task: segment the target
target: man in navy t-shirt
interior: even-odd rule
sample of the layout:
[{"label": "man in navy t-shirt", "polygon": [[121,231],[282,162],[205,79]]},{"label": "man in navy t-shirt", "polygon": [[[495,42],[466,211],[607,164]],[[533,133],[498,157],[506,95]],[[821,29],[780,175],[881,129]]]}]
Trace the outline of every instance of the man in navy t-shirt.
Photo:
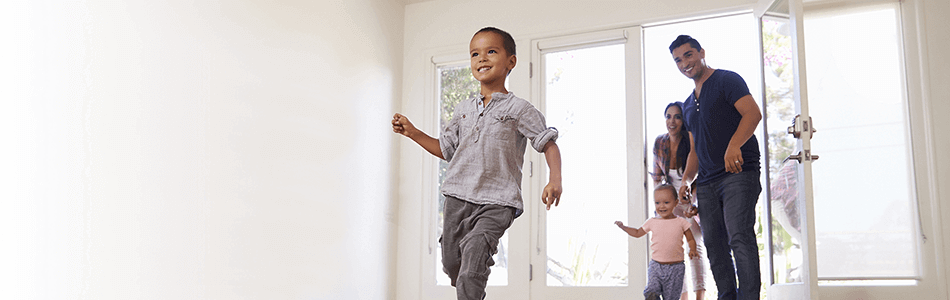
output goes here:
[{"label": "man in navy t-shirt", "polygon": [[710,265],[719,293],[719,299],[758,299],[761,282],[758,251],[754,227],[755,219],[755,206],[761,191],[760,176],[760,156],[758,143],[753,133],[762,117],[759,108],[743,79],[735,72],[708,67],[705,62],[705,53],[698,41],[687,35],[680,35],[669,47],[678,69],[695,83],[695,89],[684,103],[685,128],[690,132],[691,150],[687,160],[683,178],[684,182],[680,190],[681,201],[689,203],[689,188],[695,176],[696,193],[705,244]]}]

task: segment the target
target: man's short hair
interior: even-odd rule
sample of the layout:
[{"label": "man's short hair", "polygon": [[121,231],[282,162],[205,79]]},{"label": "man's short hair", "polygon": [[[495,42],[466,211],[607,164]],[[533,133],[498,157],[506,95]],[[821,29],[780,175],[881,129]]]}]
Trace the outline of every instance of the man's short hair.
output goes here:
[{"label": "man's short hair", "polygon": [[474,34],[477,35],[483,32],[490,32],[495,33],[501,36],[503,40],[503,44],[506,52],[510,55],[516,55],[516,47],[515,42],[512,36],[508,33],[500,29],[493,27],[484,27]]},{"label": "man's short hair", "polygon": [[689,44],[698,51],[698,50],[702,50],[700,43],[695,39],[688,35],[679,35],[672,43],[669,47],[670,52],[672,55],[673,50],[685,44]]}]

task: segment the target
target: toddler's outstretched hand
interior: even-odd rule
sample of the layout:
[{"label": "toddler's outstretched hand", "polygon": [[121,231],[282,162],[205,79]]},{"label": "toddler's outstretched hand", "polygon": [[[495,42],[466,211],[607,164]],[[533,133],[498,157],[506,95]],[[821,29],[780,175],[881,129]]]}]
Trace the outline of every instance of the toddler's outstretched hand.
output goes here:
[{"label": "toddler's outstretched hand", "polygon": [[648,233],[641,228],[634,228],[626,226],[620,221],[615,221],[615,223],[618,227],[629,235],[633,237],[638,238],[643,236],[647,234]]},{"label": "toddler's outstretched hand", "polygon": [[690,249],[688,255],[691,260],[694,259],[700,258],[699,254],[698,253],[695,249]]}]

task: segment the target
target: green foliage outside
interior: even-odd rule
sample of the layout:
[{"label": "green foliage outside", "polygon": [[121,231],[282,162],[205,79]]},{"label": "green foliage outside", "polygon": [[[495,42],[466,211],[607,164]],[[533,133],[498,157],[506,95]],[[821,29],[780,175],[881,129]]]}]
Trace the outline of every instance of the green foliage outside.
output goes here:
[{"label": "green foliage outside", "polygon": [[[790,36],[781,34],[781,27],[786,23],[770,22],[763,22],[763,43],[766,72],[770,72],[782,82],[782,86],[766,85],[767,117],[788,121],[789,126],[795,115],[793,96],[793,79],[791,44]],[[785,126],[778,128],[770,128],[769,137],[769,151],[773,159],[769,162],[769,172],[771,179],[776,176],[782,165],[782,161],[774,158],[783,158],[791,155],[795,147],[795,140],[787,134]]]}]

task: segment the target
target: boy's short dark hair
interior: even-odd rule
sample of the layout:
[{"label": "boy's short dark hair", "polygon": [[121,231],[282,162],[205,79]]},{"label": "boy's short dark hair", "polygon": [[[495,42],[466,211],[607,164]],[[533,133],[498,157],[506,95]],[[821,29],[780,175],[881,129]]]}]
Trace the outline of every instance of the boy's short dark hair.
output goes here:
[{"label": "boy's short dark hair", "polygon": [[698,51],[698,50],[702,50],[700,43],[695,39],[688,35],[679,35],[672,43],[669,47],[670,52],[672,55],[673,50],[685,44],[689,44]]},{"label": "boy's short dark hair", "polygon": [[510,55],[516,55],[516,47],[515,42],[512,36],[508,33],[500,29],[493,27],[484,27],[475,33],[475,35],[485,32],[491,32],[499,35],[502,37],[505,50]]},{"label": "boy's short dark hair", "polygon": [[669,190],[673,195],[673,199],[678,199],[678,191],[673,185],[666,183],[658,185],[654,189],[654,194],[658,191],[665,190]]}]

